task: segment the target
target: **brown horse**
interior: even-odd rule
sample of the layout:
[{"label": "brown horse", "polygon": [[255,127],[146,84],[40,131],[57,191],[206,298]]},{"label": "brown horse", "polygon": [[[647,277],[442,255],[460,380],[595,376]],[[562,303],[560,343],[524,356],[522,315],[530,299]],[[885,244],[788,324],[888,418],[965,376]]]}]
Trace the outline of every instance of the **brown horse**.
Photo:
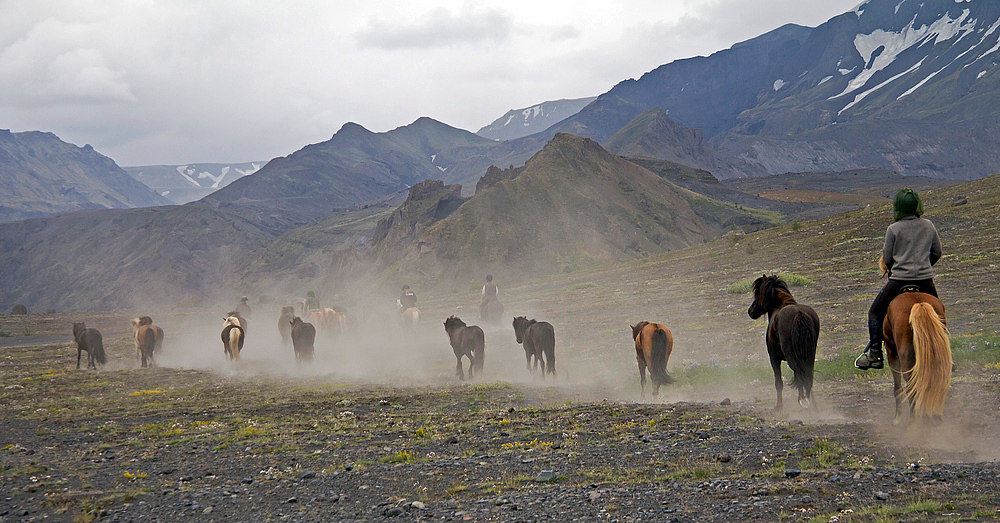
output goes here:
[{"label": "brown horse", "polygon": [[240,353],[244,345],[245,339],[245,329],[240,323],[242,318],[238,316],[230,316],[224,319],[224,326],[221,334],[221,338],[224,345],[224,353],[232,360],[240,361]]},{"label": "brown horse", "polygon": [[73,335],[78,347],[78,352],[77,369],[80,369],[80,364],[82,351],[88,351],[88,368],[92,368],[96,369],[95,361],[103,365],[107,362],[101,334],[97,329],[87,329],[83,321],[78,323],[73,323]]},{"label": "brown horse", "polygon": [[144,325],[152,325],[155,332],[155,337],[154,352],[159,352],[162,347],[163,339],[164,336],[162,328],[154,325],[150,316],[141,316],[131,320],[135,342],[137,360],[142,360],[142,355],[141,344],[139,334],[138,332],[140,327]]},{"label": "brown horse", "polygon": [[521,344],[525,352],[527,365],[529,372],[533,373],[532,364],[533,357],[535,370],[541,365],[541,376],[544,380],[546,372],[556,376],[555,363],[555,341],[554,328],[549,322],[539,322],[533,319],[529,320],[523,316],[513,318],[513,326],[517,343]]},{"label": "brown horse", "polygon": [[635,344],[636,356],[640,376],[641,394],[644,398],[644,389],[646,382],[645,369],[649,368],[652,385],[652,395],[657,397],[660,385],[672,383],[673,379],[666,372],[667,361],[672,352],[673,340],[671,331],[661,324],[642,321],[634,326],[630,326]]},{"label": "brown horse", "polygon": [[331,335],[337,335],[346,333],[348,324],[346,313],[337,310],[333,308],[325,308],[323,311],[325,330]]},{"label": "brown horse", "polygon": [[312,324],[303,322],[300,317],[294,316],[290,323],[292,342],[296,360],[299,364],[303,361],[311,361],[314,354],[314,345],[316,330]]},{"label": "brown horse", "polygon": [[292,321],[295,316],[293,306],[283,306],[278,321],[278,330],[282,340],[282,346],[287,347],[291,342],[291,337]]},{"label": "brown horse", "polygon": [[782,394],[781,361],[787,361],[794,374],[792,385],[798,389],[798,402],[801,407],[806,408],[810,407],[816,349],[820,328],[819,317],[811,307],[797,303],[792,296],[785,282],[777,276],[762,276],[754,281],[752,286],[753,300],[747,311],[750,318],[756,319],[767,312],[768,322],[765,339],[773,372],[777,399],[775,410],[782,410]]},{"label": "brown horse", "polygon": [[450,343],[457,360],[456,374],[459,378],[464,380],[462,361],[463,355],[470,359],[469,378],[472,379],[474,370],[481,375],[483,371],[485,355],[485,333],[479,326],[468,326],[459,318],[451,316],[444,323],[444,328],[449,337]]},{"label": "brown horse", "polygon": [[891,301],[883,326],[883,333],[889,365],[893,376],[896,409],[894,424],[906,423],[907,417],[902,407],[904,399],[910,403],[910,413],[917,417],[941,417],[949,388],[952,368],[950,342],[945,322],[944,306],[938,298],[922,292],[907,292],[904,286],[904,292]]}]

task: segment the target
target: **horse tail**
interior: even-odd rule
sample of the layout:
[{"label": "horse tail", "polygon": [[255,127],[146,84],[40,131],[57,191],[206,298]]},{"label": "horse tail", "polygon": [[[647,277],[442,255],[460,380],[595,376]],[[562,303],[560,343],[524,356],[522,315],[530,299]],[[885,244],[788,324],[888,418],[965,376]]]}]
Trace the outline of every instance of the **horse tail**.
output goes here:
[{"label": "horse tail", "polygon": [[474,332],[474,341],[475,339],[474,347],[475,367],[478,373],[481,375],[483,370],[485,357],[485,335],[483,330],[477,327]]},{"label": "horse tail", "polygon": [[661,328],[656,328],[651,337],[651,359],[649,368],[652,378],[657,382],[661,384],[671,383],[673,381],[666,372],[666,368],[669,348],[667,332]]},{"label": "horse tail", "polygon": [[811,316],[803,311],[798,311],[793,318],[790,335],[790,352],[789,365],[794,373],[792,385],[804,394],[805,402],[810,398],[813,383],[814,373],[815,356],[819,333],[816,324]]},{"label": "horse tail", "polygon": [[907,380],[906,394],[916,416],[941,415],[950,384],[952,362],[949,338],[947,328],[930,303],[922,302],[914,304],[910,312],[909,322],[913,332],[913,342],[915,364]]},{"label": "horse tail", "polygon": [[88,344],[93,352],[94,356],[98,363],[103,365],[107,363],[106,353],[104,349],[102,336],[99,331],[94,330],[94,335]]},{"label": "horse tail", "polygon": [[144,344],[143,351],[146,356],[151,358],[153,354],[155,348],[156,340],[156,331],[152,328],[146,328],[144,335]]}]

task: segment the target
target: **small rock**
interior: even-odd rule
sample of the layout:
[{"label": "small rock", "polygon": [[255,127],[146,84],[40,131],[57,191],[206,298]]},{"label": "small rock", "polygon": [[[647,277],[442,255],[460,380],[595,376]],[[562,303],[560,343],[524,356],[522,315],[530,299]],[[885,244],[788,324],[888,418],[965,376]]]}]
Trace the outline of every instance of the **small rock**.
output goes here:
[{"label": "small rock", "polygon": [[398,507],[393,507],[389,509],[388,509],[385,514],[388,517],[395,517],[401,515],[404,511]]},{"label": "small rock", "polygon": [[785,473],[786,478],[793,478],[798,477],[801,473],[801,471],[797,469],[787,469],[786,468]]},{"label": "small rock", "polygon": [[189,476],[184,476],[180,478],[180,481],[183,482],[189,482],[193,480],[194,479],[193,476],[187,475]]},{"label": "small rock", "polygon": [[874,496],[876,500],[883,501],[888,501],[889,499],[889,494],[884,492],[876,492]]},{"label": "small rock", "polygon": [[213,507],[211,506],[207,507],[202,511],[205,514],[209,514],[213,511]]},{"label": "small rock", "polygon": [[719,454],[716,459],[720,462],[723,463],[727,463],[731,461],[733,457],[729,454]]},{"label": "small rock", "polygon": [[450,444],[457,444],[459,441],[458,437],[453,435],[454,436],[449,437],[448,442]]},{"label": "small rock", "polygon": [[353,465],[351,464],[347,464],[343,467],[347,471],[352,471],[353,469]]},{"label": "small rock", "polygon": [[285,502],[288,504],[293,504],[298,502],[297,498],[295,497],[291,497]]},{"label": "small rock", "polygon": [[724,398],[720,403],[721,406],[727,406],[731,405],[731,402],[730,398],[726,397],[728,398]]},{"label": "small rock", "polygon": [[951,205],[954,207],[957,206],[966,205],[968,202],[966,198],[964,197],[959,197],[953,201]]},{"label": "small rock", "polygon": [[548,482],[556,480],[556,473],[552,470],[542,470],[535,479],[536,482]]},{"label": "small rock", "polygon": [[802,498],[801,501],[804,504],[810,504],[814,501],[812,497],[807,495]]},{"label": "small rock", "polygon": [[415,509],[422,510],[426,509],[426,507],[424,503],[419,501],[415,501],[411,503],[411,507]]},{"label": "small rock", "polygon": [[177,471],[176,470],[175,468],[166,468],[162,470],[161,470],[159,474],[162,475],[167,475],[172,474]]},{"label": "small rock", "polygon": [[600,497],[601,496],[600,492],[591,492],[589,495],[589,502],[593,503],[597,501]]},{"label": "small rock", "polygon": [[253,478],[247,477],[248,478],[243,478],[241,481],[242,484],[246,484],[248,485],[253,483],[254,482]]},{"label": "small rock", "polygon": [[315,472],[311,471],[304,471],[299,475],[299,479],[302,480],[312,479],[316,477],[316,476]]}]

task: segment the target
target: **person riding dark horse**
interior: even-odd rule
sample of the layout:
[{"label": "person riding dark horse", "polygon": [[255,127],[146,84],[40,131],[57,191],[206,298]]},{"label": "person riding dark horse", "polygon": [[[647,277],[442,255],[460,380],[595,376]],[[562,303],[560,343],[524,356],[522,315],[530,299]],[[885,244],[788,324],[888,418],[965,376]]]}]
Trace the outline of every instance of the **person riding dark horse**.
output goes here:
[{"label": "person riding dark horse", "polygon": [[248,303],[248,298],[244,295],[234,310],[240,314],[243,318],[250,319],[252,311]]},{"label": "person riding dark horse", "polygon": [[416,306],[417,299],[414,292],[410,289],[409,285],[404,285],[402,288],[402,292],[399,298],[398,302],[400,313]]},{"label": "person riding dark horse", "polygon": [[322,310],[320,303],[315,294],[315,292],[311,290],[307,292],[306,305],[307,312],[314,310]]},{"label": "person riding dark horse", "polygon": [[894,221],[887,229],[882,257],[889,276],[888,281],[874,300],[868,314],[869,343],[855,362],[856,367],[863,370],[883,368],[883,321],[890,303],[906,287],[912,286],[927,294],[937,297],[937,292],[933,281],[934,273],[932,266],[941,258],[942,250],[938,233],[932,222],[922,217],[923,209],[921,198],[913,189],[903,188],[896,193],[893,203]]},{"label": "person riding dark horse", "polygon": [[486,282],[482,289],[482,294],[483,298],[479,308],[481,318],[485,316],[485,310],[488,304],[493,301],[497,301],[499,290],[497,285],[493,281],[493,275],[486,275]]}]

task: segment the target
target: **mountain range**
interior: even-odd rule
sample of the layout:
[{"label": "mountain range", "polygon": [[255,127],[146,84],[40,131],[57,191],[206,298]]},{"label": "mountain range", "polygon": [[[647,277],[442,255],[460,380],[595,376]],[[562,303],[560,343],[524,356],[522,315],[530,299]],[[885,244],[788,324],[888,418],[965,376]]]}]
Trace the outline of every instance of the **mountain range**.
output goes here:
[{"label": "mountain range", "polygon": [[488,125],[481,128],[476,134],[493,140],[502,141],[520,138],[541,132],[555,124],[577,113],[597,97],[588,97],[575,99],[564,99],[553,101],[548,101],[521,109],[513,109]]},{"label": "mountain range", "polygon": [[176,204],[183,204],[200,199],[244,176],[248,176],[259,170],[265,161],[236,163],[202,163],[178,165],[154,165],[122,167],[128,174]]}]

